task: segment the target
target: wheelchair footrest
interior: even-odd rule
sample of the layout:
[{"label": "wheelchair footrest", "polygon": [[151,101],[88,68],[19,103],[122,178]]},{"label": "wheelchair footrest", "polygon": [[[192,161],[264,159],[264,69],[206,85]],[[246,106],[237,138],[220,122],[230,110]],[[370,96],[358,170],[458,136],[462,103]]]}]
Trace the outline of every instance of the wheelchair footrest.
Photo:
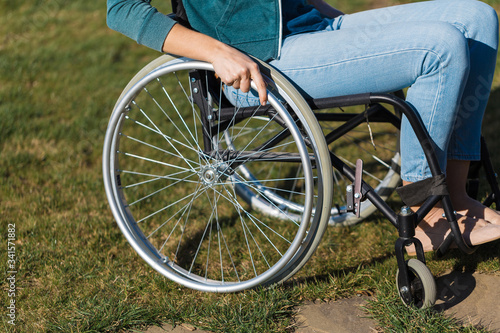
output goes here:
[{"label": "wheelchair footrest", "polygon": [[353,184],[347,186],[346,191],[346,212],[350,212],[355,213],[356,217],[360,217],[361,206],[361,202],[363,198],[362,191],[362,183],[363,165],[363,161],[359,158],[356,163],[355,178]]}]

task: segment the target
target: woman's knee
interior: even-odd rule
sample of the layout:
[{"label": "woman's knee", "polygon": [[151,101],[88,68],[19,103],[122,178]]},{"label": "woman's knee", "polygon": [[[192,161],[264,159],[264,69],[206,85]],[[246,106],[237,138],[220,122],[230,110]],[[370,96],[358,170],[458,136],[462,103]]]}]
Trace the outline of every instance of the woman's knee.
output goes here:
[{"label": "woman's knee", "polygon": [[498,26],[498,16],[494,8],[488,4],[484,2],[475,0],[455,0],[456,6],[464,6],[465,11],[465,15],[469,17],[475,21],[487,24],[491,27]]},{"label": "woman's knee", "polygon": [[457,18],[455,25],[462,31],[467,38],[475,40],[496,48],[498,43],[498,34],[499,26],[498,15],[494,8],[484,2],[473,0],[454,0],[455,4],[463,15],[461,18]]},{"label": "woman's knee", "polygon": [[469,68],[469,57],[468,44],[467,40],[459,30],[451,24],[442,22],[422,22],[420,33],[422,34],[421,38],[429,55],[429,59],[431,66],[449,67],[453,67],[455,70],[462,71],[466,74]]}]

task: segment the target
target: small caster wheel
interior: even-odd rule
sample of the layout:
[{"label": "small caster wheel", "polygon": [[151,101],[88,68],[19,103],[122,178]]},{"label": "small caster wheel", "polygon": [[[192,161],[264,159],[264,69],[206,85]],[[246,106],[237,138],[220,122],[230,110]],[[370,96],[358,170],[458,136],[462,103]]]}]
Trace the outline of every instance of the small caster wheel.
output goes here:
[{"label": "small caster wheel", "polygon": [[[410,286],[409,291],[413,299],[413,305],[419,308],[426,308],[431,307],[435,304],[437,293],[435,280],[427,265],[416,259],[411,259],[406,262],[409,270],[409,276]],[[407,305],[412,305],[407,303],[402,295],[401,287],[405,282],[400,281],[401,277],[398,269],[396,276],[396,280],[398,291],[403,302]]]}]

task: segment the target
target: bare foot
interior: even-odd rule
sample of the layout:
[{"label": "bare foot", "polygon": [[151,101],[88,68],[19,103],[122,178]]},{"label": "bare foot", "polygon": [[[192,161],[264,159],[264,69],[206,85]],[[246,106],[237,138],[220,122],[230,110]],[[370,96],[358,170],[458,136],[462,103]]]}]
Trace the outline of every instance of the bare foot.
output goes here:
[{"label": "bare foot", "polygon": [[460,214],[466,216],[485,220],[493,224],[500,225],[500,214],[496,211],[469,197],[470,196],[465,195],[460,197],[451,197],[454,209]]},{"label": "bare foot", "polygon": [[[415,237],[421,241],[424,252],[434,251],[440,246],[450,231],[449,224],[446,218],[442,217],[444,210],[441,208],[434,208],[419,224],[415,230]],[[458,224],[465,242],[469,245],[478,245],[493,241],[500,238],[500,225],[493,224],[483,219],[466,216],[457,213]],[[413,245],[406,248],[409,255],[415,255],[415,249]]]}]

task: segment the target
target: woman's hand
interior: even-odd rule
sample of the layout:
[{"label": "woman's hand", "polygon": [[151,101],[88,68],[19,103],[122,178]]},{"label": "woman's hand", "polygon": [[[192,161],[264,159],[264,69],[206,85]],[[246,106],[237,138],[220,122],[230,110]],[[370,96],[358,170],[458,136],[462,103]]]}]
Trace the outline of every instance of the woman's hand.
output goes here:
[{"label": "woman's hand", "polygon": [[261,74],[257,63],[249,57],[241,52],[231,47],[208,36],[186,28],[178,24],[176,24],[169,33],[163,45],[163,51],[181,56],[208,62],[212,64],[216,73],[223,82],[228,85],[245,92],[250,91],[250,83],[252,79],[256,85],[260,101],[263,106],[267,103],[267,93],[266,84]]},{"label": "woman's hand", "polygon": [[221,48],[218,52],[214,52],[211,62],[213,65],[215,71],[222,81],[226,84],[242,91],[243,92],[249,92],[252,79],[255,83],[261,104],[265,105],[267,101],[267,91],[265,82],[261,74],[257,63],[247,56],[239,51],[222,43]]}]

